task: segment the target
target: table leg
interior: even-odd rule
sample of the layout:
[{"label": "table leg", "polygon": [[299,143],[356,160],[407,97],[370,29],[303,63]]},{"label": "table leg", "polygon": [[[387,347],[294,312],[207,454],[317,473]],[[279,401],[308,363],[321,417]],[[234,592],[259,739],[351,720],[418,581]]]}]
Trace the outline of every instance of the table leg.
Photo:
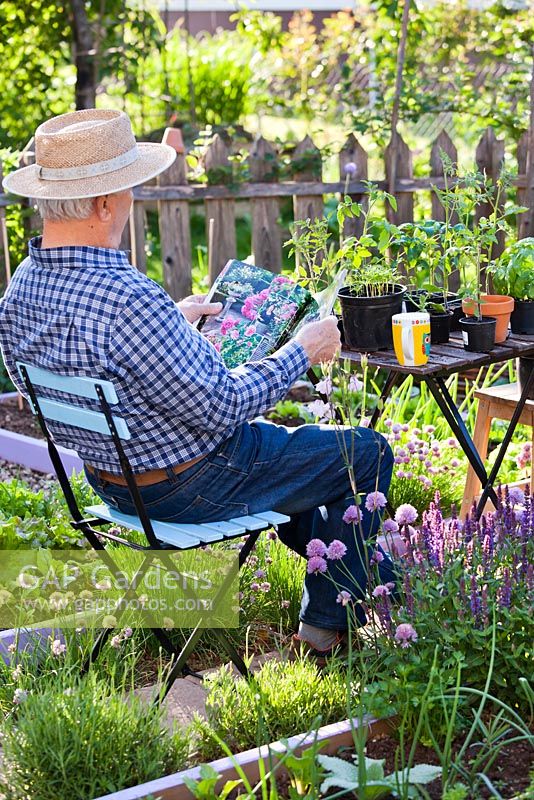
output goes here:
[{"label": "table leg", "polygon": [[[425,379],[430,391],[448,423],[452,431],[456,436],[464,453],[483,487],[488,487],[488,474],[464,422],[450,394],[443,378],[429,377]],[[498,502],[497,495],[490,484],[486,498],[490,497],[497,507]]]},{"label": "table leg", "polygon": [[383,410],[386,401],[389,397],[393,388],[400,378],[399,373],[393,371],[389,371],[386,376],[386,379],[382,390],[380,396],[374,409],[369,424],[370,428],[374,429]]},{"label": "table leg", "polygon": [[498,475],[499,470],[520,418],[529,395],[532,386],[534,386],[534,370],[531,370],[515,409],[497,455],[492,469],[486,481],[482,483],[483,489],[477,508],[477,519],[482,513],[488,498],[493,490],[493,485]]}]

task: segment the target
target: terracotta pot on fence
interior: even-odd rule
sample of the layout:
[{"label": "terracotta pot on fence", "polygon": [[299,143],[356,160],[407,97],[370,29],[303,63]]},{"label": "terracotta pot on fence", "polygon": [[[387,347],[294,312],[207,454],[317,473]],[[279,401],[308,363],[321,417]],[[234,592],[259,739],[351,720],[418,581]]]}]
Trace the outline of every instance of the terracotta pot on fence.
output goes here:
[{"label": "terracotta pot on fence", "polygon": [[[481,297],[481,307],[482,317],[491,317],[497,319],[495,337],[495,343],[504,342],[507,338],[510,319],[510,316],[514,308],[514,299],[507,296],[482,294]],[[476,307],[474,302],[470,299],[464,299],[462,302],[462,308],[465,314],[473,317],[476,313]]]}]

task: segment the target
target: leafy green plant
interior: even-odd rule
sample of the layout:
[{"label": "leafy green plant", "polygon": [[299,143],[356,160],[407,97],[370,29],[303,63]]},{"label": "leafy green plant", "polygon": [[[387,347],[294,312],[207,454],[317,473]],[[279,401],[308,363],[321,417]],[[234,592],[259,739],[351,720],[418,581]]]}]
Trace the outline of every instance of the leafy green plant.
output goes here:
[{"label": "leafy green plant", "polygon": [[316,665],[305,660],[299,660],[292,663],[269,661],[248,681],[234,678],[227,668],[220,669],[210,680],[206,706],[207,720],[196,717],[191,729],[197,741],[197,749],[201,758],[214,758],[220,751],[217,739],[223,739],[232,751],[236,752],[306,730],[320,717],[320,724],[337,721],[347,714],[347,699],[345,679],[334,669],[320,673]]},{"label": "leafy green plant", "polygon": [[16,707],[16,715],[5,724],[3,734],[3,771],[6,781],[2,789],[9,800],[56,800],[61,797],[83,800],[123,789],[182,768],[185,764],[188,746],[186,737],[181,733],[170,734],[165,728],[162,709],[133,695],[127,697],[107,682],[90,676],[68,687],[52,686],[36,693],[28,692]]},{"label": "leafy green plant", "polygon": [[518,300],[527,300],[534,301],[534,237],[528,237],[519,240],[510,245],[496,261],[488,267],[488,271],[492,276],[494,289],[498,293],[508,295]]},{"label": "leafy green plant", "polygon": [[432,782],[441,775],[441,768],[428,764],[418,764],[408,769],[402,774],[395,772],[386,777],[384,769],[385,760],[379,760],[365,757],[363,767],[364,776],[362,781],[361,772],[361,766],[356,756],[354,764],[336,757],[318,755],[318,762],[329,771],[321,786],[321,791],[325,792],[335,787],[354,792],[358,800],[377,800],[388,797],[397,790],[400,782],[409,785],[411,790],[406,797],[420,797],[417,787]]}]

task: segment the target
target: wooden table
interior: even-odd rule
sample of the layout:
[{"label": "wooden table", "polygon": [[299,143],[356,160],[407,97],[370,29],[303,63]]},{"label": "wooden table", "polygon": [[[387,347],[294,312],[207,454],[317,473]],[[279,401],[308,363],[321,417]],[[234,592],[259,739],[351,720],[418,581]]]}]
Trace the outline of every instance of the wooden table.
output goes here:
[{"label": "wooden table", "polygon": [[[481,516],[489,497],[497,507],[498,502],[494,487],[501,465],[514,433],[534,381],[534,368],[520,397],[492,468],[489,474],[446,384],[446,378],[453,374],[502,362],[519,357],[534,357],[534,336],[520,336],[510,335],[506,341],[495,346],[491,353],[471,353],[464,349],[461,333],[452,333],[449,344],[431,345],[431,354],[428,363],[418,367],[400,366],[393,350],[381,351],[367,355],[369,366],[386,370],[387,374],[383,389],[370,421],[371,427],[375,427],[385,403],[395,385],[401,382],[404,376],[411,375],[418,382],[425,382],[482,485],[482,493],[477,506],[477,519]],[[344,345],[340,357],[359,363],[362,354],[348,349]]]}]

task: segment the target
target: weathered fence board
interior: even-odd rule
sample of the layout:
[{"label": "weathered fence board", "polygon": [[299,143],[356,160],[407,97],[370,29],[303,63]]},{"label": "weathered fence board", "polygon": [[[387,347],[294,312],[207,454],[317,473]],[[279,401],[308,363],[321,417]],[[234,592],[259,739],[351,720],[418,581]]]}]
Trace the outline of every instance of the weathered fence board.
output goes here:
[{"label": "weathered fence board", "polygon": [[[351,178],[358,178],[358,180],[363,182],[367,180],[368,174],[368,157],[366,152],[352,132],[348,137],[339,155],[339,162],[340,178],[345,180],[345,185],[348,186]],[[345,220],[343,232],[345,236],[360,236],[363,228],[363,220],[361,216]],[[350,193],[351,201],[365,204],[365,193]],[[348,194],[344,188],[343,195]]]},{"label": "weathered fence board", "polygon": [[[172,298],[178,300],[190,294],[192,290],[192,270],[189,206],[186,201],[158,202],[159,224],[164,281],[165,287]],[[162,142],[176,149],[176,158],[172,166],[158,177],[159,186],[186,184],[187,176],[184,149],[181,131],[167,127]]]},{"label": "weathered fence board", "polygon": [[[214,280],[220,272],[229,258],[236,256],[235,205],[234,199],[227,197],[223,199],[211,199],[206,201],[206,238],[212,251],[209,253],[210,273],[210,283]],[[229,150],[218,133],[205,154],[205,168],[208,175],[208,181],[216,179],[223,183],[230,180],[230,172]],[[213,235],[209,236],[210,225],[212,225]]]},{"label": "weathered fence board", "polygon": [[[433,143],[431,147],[430,161],[431,179],[436,179],[436,187],[438,179],[444,179],[444,166],[441,153],[445,153],[451,161],[456,166],[458,158],[457,149],[446,131],[442,130]],[[433,220],[446,221],[446,212],[436,193],[432,191],[431,196],[432,216]],[[454,292],[458,291],[460,284],[460,274],[459,270],[455,270],[449,277],[449,290]],[[453,225],[458,222],[458,217],[455,211],[450,216],[449,222]]]},{"label": "weathered fence board", "polygon": [[[211,229],[209,258],[211,282],[229,258],[236,255],[235,216],[239,201],[249,204],[252,220],[252,249],[257,264],[278,272],[282,263],[281,231],[279,220],[279,205],[282,198],[292,197],[294,220],[322,217],[325,194],[351,195],[352,200],[365,203],[368,178],[382,189],[390,190],[393,159],[396,163],[393,190],[398,206],[396,212],[390,207],[385,210],[389,219],[397,224],[414,220],[414,197],[423,192],[432,205],[432,218],[444,220],[444,212],[433,189],[445,187],[441,150],[455,163],[457,159],[456,147],[446,132],[442,131],[431,145],[428,176],[413,178],[412,153],[399,135],[391,141],[384,154],[387,180],[374,180],[368,173],[368,155],[359,141],[350,133],[339,154],[339,180],[322,181],[322,154],[308,136],[295,147],[291,159],[292,180],[280,180],[278,155],[275,146],[261,138],[252,145],[249,159],[250,181],[240,183],[234,180],[228,147],[220,136],[215,136],[205,155],[204,164],[208,180],[202,184],[188,183],[186,160],[179,131],[168,128],[166,141],[177,148],[177,159],[171,169],[158,178],[134,189],[134,202],[129,226],[120,245],[131,250],[132,263],[142,271],[146,270],[145,237],[147,208],[158,208],[164,280],[166,288],[175,300],[191,292],[192,254],[190,220],[190,203],[204,206],[207,234]],[[512,182],[517,189],[517,203],[529,206],[529,211],[521,216],[519,235],[528,235],[534,223],[534,211],[531,200],[534,178],[533,133],[524,135],[517,148],[518,177]],[[476,151],[477,166],[495,181],[503,161],[505,142],[497,139],[493,130],[489,129],[483,134]],[[344,235],[360,235],[362,218],[346,221]],[[27,202],[0,193],[0,229],[3,208]],[[21,164],[33,163],[34,156],[31,141],[23,152]],[[35,214],[27,223],[27,235],[41,223]],[[6,249],[0,234],[0,277]],[[477,209],[478,218],[489,213],[488,206]],[[452,276],[451,290],[458,286],[458,276]],[[500,241],[492,255],[498,254],[502,245]]]},{"label": "weathered fence board", "polygon": [[[498,140],[493,128],[488,127],[483,134],[476,149],[476,163],[479,170],[487,175],[495,184],[499,176],[504,160],[505,145],[504,140]],[[495,258],[503,252],[505,245],[505,238],[503,232],[499,232],[497,238],[497,243],[495,243],[491,251],[491,257]],[[476,219],[478,220],[482,217],[489,217],[493,209],[492,204],[489,202],[478,206],[476,212]],[[505,198],[502,194],[499,203],[500,208],[504,205]]]},{"label": "weathered fence board", "polygon": [[[406,178],[410,180],[413,179],[413,170],[412,155],[410,150],[400,135],[397,132],[392,138],[387,146],[385,154],[386,174],[386,181],[389,190],[389,181],[394,161],[396,165],[395,170],[396,179]],[[396,212],[388,202],[386,205],[386,216],[391,223],[396,224],[413,221],[414,217],[414,207],[413,192],[408,190],[400,196],[396,196],[397,204]]]},{"label": "weathered fence board", "polygon": [[[278,198],[263,197],[251,199],[252,235],[252,251],[255,259],[255,263],[278,274],[282,267],[281,233],[278,219],[280,211]],[[277,153],[273,146],[261,136],[255,143],[250,154],[250,172],[252,180],[257,183],[275,183],[278,179],[278,166]]]}]

